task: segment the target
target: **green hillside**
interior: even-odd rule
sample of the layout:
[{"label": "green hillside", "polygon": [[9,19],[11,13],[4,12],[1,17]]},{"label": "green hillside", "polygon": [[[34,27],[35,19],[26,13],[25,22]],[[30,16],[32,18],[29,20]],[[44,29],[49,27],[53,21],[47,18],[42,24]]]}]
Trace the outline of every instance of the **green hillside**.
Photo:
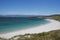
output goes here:
[{"label": "green hillside", "polygon": [[36,34],[29,34],[21,35],[17,35],[9,39],[6,39],[0,38],[0,40],[60,40],[60,30],[52,30],[54,31],[40,33]]}]

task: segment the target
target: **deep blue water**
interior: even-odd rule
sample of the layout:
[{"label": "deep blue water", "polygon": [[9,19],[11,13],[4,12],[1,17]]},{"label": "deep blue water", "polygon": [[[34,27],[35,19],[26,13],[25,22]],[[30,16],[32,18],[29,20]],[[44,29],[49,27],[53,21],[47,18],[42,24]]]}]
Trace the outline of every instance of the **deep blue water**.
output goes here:
[{"label": "deep blue water", "polygon": [[36,18],[29,18],[17,17],[2,17],[4,18],[0,17],[0,33],[7,32],[7,31],[10,32],[8,31],[20,30],[26,28],[30,28],[40,25],[44,24],[43,25],[47,23],[48,23],[48,21],[44,19]]}]

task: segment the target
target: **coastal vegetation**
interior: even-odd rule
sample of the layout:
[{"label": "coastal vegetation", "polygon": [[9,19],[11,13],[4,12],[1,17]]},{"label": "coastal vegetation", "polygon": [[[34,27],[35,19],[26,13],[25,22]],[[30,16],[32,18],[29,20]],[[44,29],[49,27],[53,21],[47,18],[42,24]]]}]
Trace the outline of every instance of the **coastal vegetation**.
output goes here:
[{"label": "coastal vegetation", "polygon": [[38,18],[42,18],[53,19],[59,21],[60,21],[60,14],[55,14],[55,15],[43,16],[37,16]]},{"label": "coastal vegetation", "polygon": [[21,35],[17,35],[9,39],[0,38],[0,40],[60,40],[60,28],[59,30],[55,30],[48,32],[39,33],[35,34],[29,34]]},{"label": "coastal vegetation", "polygon": [[58,21],[60,21],[60,15],[52,15],[52,17],[51,15],[52,19],[54,19]]}]

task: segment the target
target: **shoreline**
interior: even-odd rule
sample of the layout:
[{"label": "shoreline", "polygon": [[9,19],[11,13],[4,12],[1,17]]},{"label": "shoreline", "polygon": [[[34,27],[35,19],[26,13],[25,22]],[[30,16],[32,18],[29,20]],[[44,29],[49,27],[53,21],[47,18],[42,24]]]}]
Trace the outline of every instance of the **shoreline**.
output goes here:
[{"label": "shoreline", "polygon": [[0,37],[3,38],[8,39],[14,36],[18,35],[31,34],[36,33],[47,32],[53,30],[60,29],[59,25],[60,27],[60,22],[57,21],[52,19],[45,19],[51,22],[50,23],[43,25],[42,25],[35,27],[22,30],[20,30],[16,31],[3,34],[0,34]]}]

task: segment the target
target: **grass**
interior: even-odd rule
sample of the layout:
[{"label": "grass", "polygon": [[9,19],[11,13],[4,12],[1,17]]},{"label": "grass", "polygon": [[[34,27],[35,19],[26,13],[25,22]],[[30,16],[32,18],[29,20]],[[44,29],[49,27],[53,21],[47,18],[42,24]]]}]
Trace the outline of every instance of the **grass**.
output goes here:
[{"label": "grass", "polygon": [[52,30],[54,31],[40,33],[34,34],[29,34],[21,35],[17,35],[9,39],[6,39],[0,38],[0,40],[60,40],[60,30]]}]

